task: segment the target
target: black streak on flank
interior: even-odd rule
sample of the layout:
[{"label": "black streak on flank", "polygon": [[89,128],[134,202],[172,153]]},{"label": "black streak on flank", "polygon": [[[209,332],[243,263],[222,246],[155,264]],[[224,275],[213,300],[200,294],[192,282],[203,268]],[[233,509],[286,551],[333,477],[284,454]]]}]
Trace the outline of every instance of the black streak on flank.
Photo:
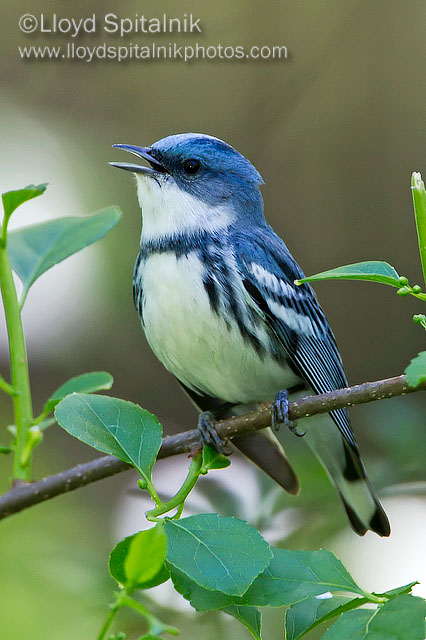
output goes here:
[{"label": "black streak on flank", "polygon": [[[220,313],[220,288],[224,296],[224,304],[230,312],[244,340],[253,347],[260,357],[265,356],[265,349],[255,334],[251,332],[244,322],[244,318],[241,307],[236,299],[234,289],[232,285],[232,275],[229,271],[228,267],[223,262],[220,264],[214,262],[208,254],[204,251],[203,256],[203,260],[207,266],[207,272],[203,279],[203,284],[207,293],[212,310],[218,315],[222,315],[229,331],[232,325],[226,320],[226,315]],[[209,272],[213,271],[216,275],[216,280]],[[220,281],[221,285],[219,285],[218,280]]]},{"label": "black streak on flank", "polygon": [[[286,363],[297,376],[301,376],[299,369],[292,359],[287,357],[282,344],[277,335],[275,330],[271,330],[271,346],[275,359],[279,362],[285,361]],[[250,296],[264,314],[267,319],[267,324],[271,325],[271,312],[266,301],[257,287],[248,279],[243,279],[243,285]],[[298,336],[294,331],[288,330],[288,336],[289,344],[291,344],[291,354],[296,352]]]},{"label": "black streak on flank", "polygon": [[137,257],[133,273],[133,298],[135,306],[139,313],[142,318],[141,297],[142,299],[142,288],[141,279],[139,273],[139,268],[144,255],[140,252]]},{"label": "black streak on flank", "polygon": [[244,316],[242,312],[241,306],[235,297],[235,292],[228,276],[226,268],[225,267],[224,279],[225,277],[224,283],[227,293],[229,308],[241,334],[244,340],[252,346],[256,352],[261,358],[265,356],[265,348],[257,337],[249,328],[244,321]]},{"label": "black streak on flank", "polygon": [[244,287],[253,300],[255,301],[257,305],[261,310],[261,311],[267,315],[270,315],[270,310],[266,302],[260,292],[255,285],[254,285],[248,280],[244,278],[243,283]]},{"label": "black streak on flank", "polygon": [[203,284],[209,299],[210,305],[213,311],[218,315],[219,309],[219,304],[220,302],[219,297],[219,293],[217,284],[209,273],[203,277]]}]

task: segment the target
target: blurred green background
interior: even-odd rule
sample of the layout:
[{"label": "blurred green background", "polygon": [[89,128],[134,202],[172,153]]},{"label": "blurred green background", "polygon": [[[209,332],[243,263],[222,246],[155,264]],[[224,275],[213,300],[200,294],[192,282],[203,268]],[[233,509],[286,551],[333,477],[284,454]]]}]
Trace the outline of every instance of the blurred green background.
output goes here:
[{"label": "blurred green background", "polygon": [[[174,132],[200,131],[223,138],[251,159],[264,177],[265,214],[308,274],[364,259],[387,259],[413,283],[422,282],[409,187],[411,171],[426,172],[425,107],[426,6],[424,2],[340,2],[336,0],[217,3],[162,0],[156,3],[100,1],[16,0],[2,3],[0,54],[0,191],[48,181],[48,192],[16,214],[15,225],[62,215],[83,215],[115,202],[125,212],[121,223],[106,239],[46,274],[31,291],[24,314],[36,411],[50,392],[69,377],[86,371],[105,369],[115,376],[114,394],[136,402],[158,415],[169,433],[194,425],[195,413],[173,379],[154,358],[144,340],[132,302],[131,279],[142,223],[131,176],[109,168],[107,161],[128,159],[110,146],[114,143],[145,145]],[[369,534],[361,540],[349,531],[335,493],[303,443],[286,437],[303,488],[300,497],[291,499],[276,490],[248,464],[236,461],[234,475],[204,479],[199,494],[200,508],[243,516],[259,526],[271,541],[302,549],[324,546],[337,552],[364,587],[380,591],[415,579],[424,580],[418,593],[426,596],[426,562],[424,556],[426,504],[420,483],[426,481],[424,458],[425,397],[420,394],[353,409],[353,424],[371,476],[389,513],[393,529],[391,540],[380,540]],[[129,472],[50,502],[0,523],[0,613],[2,637],[36,640],[94,638],[105,614],[113,583],[106,569],[107,552],[120,537],[142,526],[143,504],[129,492],[136,478]],[[104,61],[23,61],[17,46],[65,44],[69,38],[58,35],[22,35],[17,26],[22,14],[81,18],[96,13],[99,19],[111,11],[123,17],[193,14],[201,19],[202,35],[129,36],[125,42],[242,45],[286,45],[290,55],[286,61]],[[415,300],[398,298],[391,289],[363,283],[318,283],[316,290],[336,334],[351,384],[399,374],[425,343],[424,333],[410,318],[422,309]],[[244,638],[248,635],[234,621],[214,614],[194,616],[167,592],[152,593],[154,609],[189,638]],[[52,473],[93,457],[95,453],[52,427],[36,457],[36,476]],[[187,463],[185,457],[163,466],[160,481],[171,493]],[[266,638],[283,638],[282,612],[271,611],[265,620]],[[121,616],[118,627],[136,639],[144,630],[132,613]],[[101,34],[76,38],[77,45],[120,44],[120,38]],[[0,371],[7,373],[7,346],[3,316],[0,327]],[[12,462],[6,456],[1,459],[1,487],[6,489]],[[13,420],[6,396],[0,396],[1,425]],[[236,484],[253,488],[242,493]]]}]

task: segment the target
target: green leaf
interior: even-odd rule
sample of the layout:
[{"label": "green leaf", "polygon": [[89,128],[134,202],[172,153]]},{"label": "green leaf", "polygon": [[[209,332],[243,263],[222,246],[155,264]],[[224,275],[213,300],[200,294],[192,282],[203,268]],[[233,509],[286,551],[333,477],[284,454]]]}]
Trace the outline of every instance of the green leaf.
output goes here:
[{"label": "green leaf", "polygon": [[205,474],[209,471],[215,469],[220,469],[228,467],[231,464],[228,458],[224,455],[218,452],[214,449],[208,445],[203,447],[202,456],[202,466],[201,473]]},{"label": "green leaf", "polygon": [[112,206],[101,211],[89,217],[76,217],[62,218],[31,226],[13,231],[8,234],[8,250],[12,267],[22,281],[24,291],[23,298],[36,280],[51,267],[103,237],[110,230],[115,226],[121,217],[121,213],[118,207]]},{"label": "green leaf", "polygon": [[238,619],[243,624],[247,627],[250,632],[257,640],[261,640],[261,614],[257,608],[236,604],[241,598],[227,595],[221,592],[204,589],[188,578],[185,574],[170,566],[170,573],[175,589],[186,599],[190,601],[192,606],[198,611],[222,610]]},{"label": "green leaf", "polygon": [[261,612],[257,608],[244,606],[232,605],[223,609],[224,612],[232,616],[241,622],[249,631],[255,640],[262,640],[261,632],[262,622]]},{"label": "green leaf", "polygon": [[216,514],[202,514],[178,520],[167,520],[165,526],[168,543],[167,548],[167,562],[201,586],[207,589],[217,590],[230,595],[242,595],[261,571],[268,565],[272,556],[269,544],[262,538],[258,531],[244,522],[230,517],[221,517]]},{"label": "green leaf", "polygon": [[[79,394],[70,394],[55,407],[55,417],[59,425],[72,436],[100,451],[117,457],[131,464],[130,458],[126,454],[107,428],[105,420],[108,424],[116,418],[117,412],[114,416],[114,408],[118,409],[118,404],[124,401],[103,396],[94,396]],[[94,398],[99,402],[95,405],[89,401]],[[110,400],[116,401],[111,405]],[[101,406],[97,406],[100,401]]]},{"label": "green leaf", "polygon": [[22,189],[10,191],[2,194],[2,199],[4,210],[5,218],[9,219],[12,214],[19,206],[27,201],[43,194],[47,187],[46,182],[45,184],[35,185],[29,185]]},{"label": "green leaf", "polygon": [[55,416],[58,423],[63,428],[71,435],[100,451],[113,455],[131,464],[146,478],[150,478],[152,467],[156,459],[161,443],[162,427],[155,416],[133,403],[112,397],[100,395],[78,394],[74,393],[68,396],[58,404],[55,410]]},{"label": "green leaf", "polygon": [[167,540],[164,531],[164,527],[158,523],[155,527],[138,533],[133,539],[129,547],[125,560],[124,567],[128,585],[133,589],[138,584],[142,584],[153,579],[164,565],[166,553]]},{"label": "green leaf", "polygon": [[246,592],[239,597],[229,595],[219,586],[207,586],[189,574],[183,567],[169,566],[172,580],[175,588],[198,611],[208,611],[234,604],[258,607],[265,606],[279,607],[293,604],[304,600],[308,597],[320,595],[326,592],[347,592],[365,595],[363,591],[354,581],[343,565],[330,551],[322,550],[309,552],[288,550],[272,547],[273,557],[268,566],[253,582]]},{"label": "green leaf", "polygon": [[46,414],[53,410],[56,405],[68,395],[72,393],[93,393],[103,390],[107,390],[111,388],[113,383],[113,377],[107,372],[99,371],[101,372],[92,372],[79,375],[70,379],[62,385],[50,396],[45,405],[43,412]]},{"label": "green leaf", "polygon": [[183,573],[171,565],[167,565],[170,572],[170,575],[175,589],[179,593],[198,611],[208,611],[220,609],[233,604],[242,602],[240,597],[227,595],[222,592],[203,588]]},{"label": "green leaf", "polygon": [[408,594],[403,594],[392,598],[382,606],[375,609],[363,609],[344,613],[330,628],[321,639],[323,640],[371,640],[425,640],[425,630],[426,602],[422,599]]},{"label": "green leaf", "polygon": [[419,584],[418,580],[413,582],[409,583],[400,587],[393,589],[390,590],[383,593],[374,593],[376,596],[389,598],[393,597],[397,595],[409,593],[411,592],[413,587]]},{"label": "green leaf", "polygon": [[325,621],[344,612],[358,607],[367,602],[366,598],[352,598],[348,596],[339,595],[325,598],[319,596],[311,597],[294,604],[287,609],[285,618],[286,640],[298,640],[303,637],[306,633]]},{"label": "green leaf", "polygon": [[[124,567],[125,559],[127,555],[128,549],[134,536],[133,535],[125,538],[116,545],[110,553],[109,564],[110,575],[120,584],[124,586],[127,582],[127,578]],[[150,579],[144,582],[139,582],[135,587],[135,589],[149,589],[165,582],[170,578],[170,574],[164,564],[156,574]]]},{"label": "green leaf", "polygon": [[169,574],[164,565],[166,550],[166,538],[162,524],[140,532],[126,538],[116,545],[110,554],[109,567],[112,577],[129,590],[151,588],[164,582],[169,578]]},{"label": "green leaf", "polygon": [[343,266],[329,270],[307,277],[297,280],[298,284],[323,280],[336,279],[358,280],[375,282],[400,288],[401,284],[399,279],[399,275],[393,267],[387,263],[382,261],[366,261]]},{"label": "green leaf", "polygon": [[272,548],[274,556],[268,567],[253,583],[242,598],[242,604],[257,606],[269,606],[278,607],[294,603],[304,599],[309,596],[320,595],[328,591],[333,593],[344,591],[365,595],[342,564],[331,552],[326,550],[310,551],[296,551],[276,548]]},{"label": "green leaf", "polygon": [[108,430],[113,436],[128,457],[133,465],[145,479],[150,479],[153,465],[156,461],[159,450],[161,446],[162,436],[162,426],[154,415],[136,405],[127,402],[126,405],[132,405],[134,409],[133,412],[129,411],[125,417],[120,415],[116,420],[117,424],[106,425]]},{"label": "green leaf", "polygon": [[411,387],[415,387],[422,382],[426,382],[426,350],[418,354],[410,363],[405,370],[408,382]]}]

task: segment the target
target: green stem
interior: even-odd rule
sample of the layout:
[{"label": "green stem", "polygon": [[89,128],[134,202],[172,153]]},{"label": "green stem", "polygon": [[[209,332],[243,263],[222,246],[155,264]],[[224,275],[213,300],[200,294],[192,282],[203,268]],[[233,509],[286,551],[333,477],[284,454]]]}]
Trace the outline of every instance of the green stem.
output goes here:
[{"label": "green stem", "polygon": [[25,445],[22,454],[21,459],[21,463],[23,466],[27,465],[31,457],[33,451],[36,446],[40,444],[43,438],[43,434],[38,426],[31,426],[27,431],[27,436]]},{"label": "green stem", "polygon": [[0,240],[0,244],[2,248],[6,248],[7,238],[7,229],[10,216],[8,216],[4,215],[2,225],[2,231]]},{"label": "green stem", "polygon": [[178,507],[176,512],[174,516],[173,515],[173,519],[180,519],[181,516],[184,508],[184,502],[182,502]]},{"label": "green stem", "polygon": [[97,636],[96,640],[104,640],[116,616],[119,609],[123,606],[123,602],[127,595],[125,589],[117,594],[116,600],[110,607],[110,611],[98,635]]},{"label": "green stem", "polygon": [[411,295],[412,295],[418,299],[424,301],[426,301],[426,294],[424,293],[411,293]]},{"label": "green stem", "polygon": [[132,598],[127,595],[123,597],[122,601],[122,605],[126,606],[133,609],[137,611],[143,616],[148,619],[152,618],[152,614],[143,605]]},{"label": "green stem", "polygon": [[150,628],[150,631],[155,633],[155,635],[162,633],[168,633],[172,635],[178,635],[179,631],[174,627],[167,625],[163,624],[158,618],[149,612],[149,610],[140,603],[127,595],[124,595],[121,602],[121,606],[126,606],[136,611],[147,620]]},{"label": "green stem", "polygon": [[17,392],[15,388],[10,384],[0,375],[0,388],[8,394],[13,396],[17,394]]},{"label": "green stem", "polygon": [[414,209],[416,221],[419,249],[421,260],[425,284],[426,284],[426,193],[424,184],[419,173],[415,172],[412,174],[411,185]]},{"label": "green stem", "polygon": [[108,632],[117,613],[118,609],[119,608],[111,608],[110,612],[108,616],[97,637],[97,640],[104,640],[105,637]]},{"label": "green stem", "polygon": [[43,421],[44,421],[47,416],[51,413],[51,410],[47,411],[44,411],[40,414],[37,416],[33,418],[32,425],[38,425]]},{"label": "green stem", "polygon": [[157,517],[166,513],[175,508],[181,509],[181,506],[195,485],[201,472],[202,466],[202,453],[200,452],[193,458],[186,478],[182,486],[176,494],[170,500],[165,503],[163,503],[156,508],[147,512],[146,516],[148,520],[152,519],[155,521]]},{"label": "green stem", "polygon": [[21,316],[11,267],[5,244],[3,241],[0,245],[0,285],[4,306],[9,342],[10,362],[12,385],[17,393],[13,397],[15,420],[17,434],[13,473],[13,478],[26,481],[31,480],[31,455],[25,464],[21,463],[27,437],[27,432],[32,423],[33,417],[27,355]]},{"label": "green stem", "polygon": [[53,417],[49,418],[46,418],[42,420],[37,419],[37,418],[33,420],[33,426],[38,426],[41,431],[44,431],[51,426],[55,424],[56,424],[56,419]]},{"label": "green stem", "polygon": [[360,589],[360,590],[364,596],[369,602],[377,604],[382,604],[386,602],[387,598],[378,596],[362,589]]},{"label": "green stem", "polygon": [[152,482],[149,478],[145,477],[144,478],[147,488],[147,490],[151,497],[154,501],[156,503],[157,507],[161,506],[163,504]]}]

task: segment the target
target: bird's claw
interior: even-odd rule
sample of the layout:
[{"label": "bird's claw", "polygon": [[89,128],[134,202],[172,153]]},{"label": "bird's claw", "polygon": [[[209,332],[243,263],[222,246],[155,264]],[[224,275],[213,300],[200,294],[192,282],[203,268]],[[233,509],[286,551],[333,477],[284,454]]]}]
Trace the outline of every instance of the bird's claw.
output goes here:
[{"label": "bird's claw", "polygon": [[200,440],[203,447],[207,445],[224,455],[231,455],[231,450],[228,444],[220,438],[215,429],[215,420],[213,415],[210,411],[206,411],[199,414],[197,428],[200,436]]},{"label": "bird's claw", "polygon": [[281,390],[276,394],[273,404],[272,402],[271,423],[272,426],[277,432],[282,424],[289,428],[292,433],[299,437],[303,437],[306,433],[306,431],[302,432],[297,432],[297,421],[290,420],[289,415],[289,398],[287,390]]},{"label": "bird's claw", "polygon": [[297,421],[289,421],[291,422],[288,426],[288,427],[293,434],[298,437],[304,437],[306,434],[306,430],[302,431],[304,432],[300,432],[297,430],[298,424],[297,426]]}]

